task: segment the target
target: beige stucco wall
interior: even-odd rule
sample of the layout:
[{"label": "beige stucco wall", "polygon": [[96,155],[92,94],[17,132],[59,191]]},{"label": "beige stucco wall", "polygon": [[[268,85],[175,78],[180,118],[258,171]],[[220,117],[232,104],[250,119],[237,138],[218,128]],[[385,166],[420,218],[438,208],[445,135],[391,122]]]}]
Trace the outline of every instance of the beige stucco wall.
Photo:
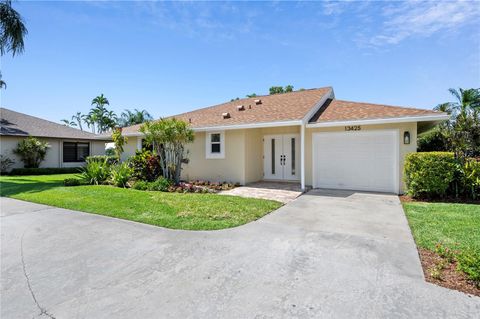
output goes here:
[{"label": "beige stucco wall", "polygon": [[128,137],[127,138],[127,142],[124,146],[124,151],[121,156],[121,160],[124,161],[130,157],[134,155],[137,149],[137,145],[138,139],[141,139],[141,137],[137,137],[132,136]]},{"label": "beige stucco wall", "polygon": [[189,163],[183,165],[182,178],[186,180],[205,180],[221,182],[224,181],[245,184],[245,137],[245,130],[229,130],[224,131],[225,137],[225,158],[221,159],[206,159],[206,132],[197,132],[195,135],[195,141],[187,146]]},{"label": "beige stucco wall", "polygon": [[[77,167],[83,165],[83,163],[67,163],[63,162],[63,149],[62,144],[64,141],[69,142],[85,142],[78,140],[67,140],[51,138],[38,138],[42,141],[45,141],[49,143],[50,147],[47,152],[45,159],[39,166],[43,168],[52,167]],[[24,167],[23,163],[18,156],[13,153],[13,151],[17,146],[20,141],[25,138],[21,137],[3,136],[0,139],[0,154],[8,157],[15,162],[10,168],[20,168]],[[90,155],[105,155],[105,142],[101,141],[89,141],[90,145]]]},{"label": "beige stucco wall", "polygon": [[[238,182],[242,184],[263,180],[263,136],[273,134],[300,134],[300,126],[262,128],[238,130],[225,130],[225,159],[206,159],[205,132],[196,132],[194,143],[187,146],[188,152],[189,164],[183,165],[182,178],[186,180],[202,179],[212,181],[223,181]],[[405,154],[416,151],[417,123],[397,123],[399,124],[367,125],[361,125],[361,131],[394,129],[399,131],[399,172],[400,190],[403,191],[403,171]],[[305,128],[305,182],[307,186],[312,186],[312,134],[316,132],[326,132],[345,131],[344,126],[327,128]],[[129,137],[121,159],[125,159],[134,154],[137,147],[137,137]],[[403,144],[403,134],[407,130],[411,135],[411,143],[407,145]]]},{"label": "beige stucco wall", "polygon": [[[404,187],[403,176],[403,172],[405,155],[412,152],[416,152],[417,146],[416,142],[417,140],[417,123],[400,123],[394,124],[372,125],[361,125],[361,131],[378,130],[383,130],[392,129],[399,130],[399,181],[400,185],[399,186],[400,192],[403,192]],[[312,162],[312,134],[318,132],[329,132],[344,131],[346,127],[342,126],[340,127],[318,128],[307,128],[305,132],[305,181],[306,185],[311,186],[313,181]],[[403,135],[405,131],[410,131],[411,144],[403,144]]]}]

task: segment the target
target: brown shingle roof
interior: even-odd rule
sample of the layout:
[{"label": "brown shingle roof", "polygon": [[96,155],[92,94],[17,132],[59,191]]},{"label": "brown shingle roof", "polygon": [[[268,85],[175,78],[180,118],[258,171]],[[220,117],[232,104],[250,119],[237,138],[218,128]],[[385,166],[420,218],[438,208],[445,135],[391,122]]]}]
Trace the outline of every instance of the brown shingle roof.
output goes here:
[{"label": "brown shingle roof", "polygon": [[4,108],[0,108],[0,136],[24,136],[47,137],[73,139],[98,139],[97,135],[46,120]]},{"label": "brown shingle roof", "polygon": [[[281,94],[254,97],[233,101],[173,116],[175,118],[189,122],[192,128],[218,127],[222,126],[302,120],[321,99],[332,90],[331,86],[326,88],[313,89]],[[444,113],[421,109],[367,103],[353,102],[333,99],[329,99],[310,120],[309,123],[314,123],[371,119],[395,118],[402,117],[436,115],[443,115]],[[124,128],[123,133],[127,135],[137,133],[141,124]],[[237,106],[243,106],[245,110],[239,111]],[[261,104],[256,105],[255,100],[261,100]],[[221,114],[228,113],[229,117],[225,118]]]},{"label": "brown shingle roof", "polygon": [[405,107],[393,106],[368,103],[355,102],[339,100],[334,99],[324,107],[320,108],[319,112],[310,120],[310,123],[318,123],[325,122],[359,120],[369,119],[392,118],[431,115],[441,115],[445,113],[428,110]]},{"label": "brown shingle roof", "polygon": [[[331,91],[331,87],[312,89],[279,94],[246,98],[213,106],[173,116],[175,118],[190,122],[192,128],[223,126],[245,124],[299,120],[303,119],[308,113],[325,95]],[[136,133],[141,125],[135,125],[123,129],[123,134],[129,134]],[[243,105],[245,109],[241,111],[237,110],[239,105]],[[224,113],[229,113],[230,117],[225,119],[222,115]],[[255,100],[261,100],[261,104],[256,105]]]}]

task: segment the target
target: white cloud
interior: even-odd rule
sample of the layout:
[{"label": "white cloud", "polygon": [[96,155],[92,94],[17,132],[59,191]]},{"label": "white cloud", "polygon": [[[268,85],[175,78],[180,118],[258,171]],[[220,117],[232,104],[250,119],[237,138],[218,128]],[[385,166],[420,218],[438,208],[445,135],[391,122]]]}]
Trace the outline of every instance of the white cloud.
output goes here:
[{"label": "white cloud", "polygon": [[453,32],[466,25],[472,23],[477,23],[480,16],[480,6],[478,2],[474,1],[438,1],[434,2],[414,1],[408,1],[396,6],[388,6],[383,9],[383,14],[384,20],[381,25],[381,32],[366,39],[366,45],[375,46],[379,46],[391,44],[397,44],[404,40],[414,37],[427,37],[439,32]]},{"label": "white cloud", "polygon": [[[255,17],[255,11],[253,10],[247,13],[240,13],[242,9],[233,3],[175,2],[138,2],[138,9],[149,16],[151,22],[159,26],[172,30],[180,32],[191,37],[200,37],[205,40],[216,40],[234,39],[237,35],[249,33],[253,25],[253,21]],[[234,17],[230,19],[221,19],[226,16]]]}]

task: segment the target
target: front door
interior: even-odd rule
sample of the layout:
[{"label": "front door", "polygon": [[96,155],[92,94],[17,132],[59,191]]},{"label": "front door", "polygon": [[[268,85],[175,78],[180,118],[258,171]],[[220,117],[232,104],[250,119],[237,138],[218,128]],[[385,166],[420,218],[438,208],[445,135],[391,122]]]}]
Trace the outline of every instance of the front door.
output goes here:
[{"label": "front door", "polygon": [[282,135],[268,135],[264,136],[264,178],[268,180],[296,180],[300,179],[300,171],[299,173],[300,161],[299,136],[298,134],[286,134]]}]

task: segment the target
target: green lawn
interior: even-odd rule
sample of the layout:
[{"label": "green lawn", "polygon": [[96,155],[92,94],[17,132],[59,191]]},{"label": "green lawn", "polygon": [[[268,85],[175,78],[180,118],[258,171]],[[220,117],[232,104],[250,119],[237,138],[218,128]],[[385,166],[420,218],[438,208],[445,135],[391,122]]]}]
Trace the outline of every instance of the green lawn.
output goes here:
[{"label": "green lawn", "polygon": [[22,200],[124,219],[175,229],[202,230],[212,230],[233,227],[253,221],[280,207],[281,203],[273,201],[212,194],[189,194],[154,192],[150,192],[119,188],[108,186],[87,186],[63,187],[63,180],[68,177],[74,177],[74,174],[63,174],[59,175],[27,176],[0,176],[0,195]]},{"label": "green lawn", "polygon": [[480,205],[468,204],[442,203],[406,202],[403,205],[416,242],[418,246],[430,250],[434,250],[436,244],[442,242],[448,246],[455,247],[462,251],[466,250],[470,250],[480,254]]}]

